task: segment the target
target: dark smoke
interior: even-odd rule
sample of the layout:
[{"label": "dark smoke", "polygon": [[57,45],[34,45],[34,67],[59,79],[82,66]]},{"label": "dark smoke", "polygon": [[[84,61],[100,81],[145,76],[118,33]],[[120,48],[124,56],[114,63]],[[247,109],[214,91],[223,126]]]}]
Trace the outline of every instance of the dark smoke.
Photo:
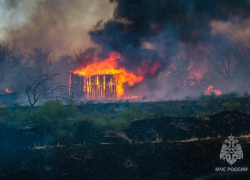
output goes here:
[{"label": "dark smoke", "polygon": [[[247,0],[243,1],[225,0],[218,1],[218,0],[203,1],[197,0],[192,1],[176,0],[160,0],[156,1],[148,0],[114,0],[110,1],[117,5],[114,14],[113,19],[104,24],[100,23],[98,25],[94,30],[90,32],[92,40],[102,46],[107,51],[116,51],[121,53],[134,63],[145,58],[144,55],[149,59],[156,58],[155,52],[149,52],[141,47],[147,41],[157,44],[153,39],[157,39],[163,49],[165,47],[164,58],[165,60],[171,55],[176,54],[178,47],[176,47],[176,41],[193,45],[194,46],[208,38],[209,38],[211,29],[210,22],[214,20],[226,21],[233,17],[236,17],[242,20],[249,18],[250,12],[249,10],[250,4]],[[158,57],[160,59],[159,54]]]},{"label": "dark smoke", "polygon": [[[184,58],[188,55],[192,63],[192,68],[203,70],[205,72],[209,72],[211,68],[206,68],[209,64],[207,59],[208,47],[216,43],[225,46],[228,41],[240,41],[250,40],[248,30],[250,28],[248,24],[250,15],[250,1],[246,0],[241,1],[227,0],[212,0],[206,1],[194,0],[190,1],[182,0],[159,0],[155,1],[149,0],[113,0],[109,2],[116,4],[116,8],[112,19],[107,22],[100,22],[90,31],[91,39],[102,47],[105,52],[118,51],[126,60],[122,65],[132,70],[134,70],[141,66],[142,62],[146,59],[151,65],[155,59],[159,60],[164,67],[169,67],[167,66],[181,57]],[[163,89],[165,92],[167,88],[163,86],[165,80],[161,80],[155,87],[155,79],[149,81],[154,81],[154,87]],[[243,39],[241,33],[242,28],[246,35]],[[226,23],[230,28],[224,28]],[[215,82],[216,77],[211,80]],[[236,28],[232,28],[235,23]],[[153,84],[149,82],[149,87]],[[205,90],[204,87],[200,92]],[[164,76],[164,72],[160,75]]]}]

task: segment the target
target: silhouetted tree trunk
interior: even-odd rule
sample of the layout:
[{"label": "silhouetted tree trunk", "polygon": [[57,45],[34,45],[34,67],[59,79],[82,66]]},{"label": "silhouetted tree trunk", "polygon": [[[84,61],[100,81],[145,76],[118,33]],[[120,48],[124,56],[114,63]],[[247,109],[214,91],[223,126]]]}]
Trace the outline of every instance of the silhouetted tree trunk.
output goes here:
[{"label": "silhouetted tree trunk", "polygon": [[9,45],[5,42],[1,42],[0,45],[0,82],[3,82],[4,80],[4,78],[5,76],[7,63],[12,53],[12,51]]},{"label": "silhouetted tree trunk", "polygon": [[55,77],[60,74],[55,74],[51,75],[47,74],[45,75],[43,75],[34,80],[34,81],[31,85],[27,87],[26,92],[30,106],[29,111],[36,105],[39,100],[44,99],[56,99],[60,98],[64,90],[67,86],[61,85],[57,82],[55,82]]}]

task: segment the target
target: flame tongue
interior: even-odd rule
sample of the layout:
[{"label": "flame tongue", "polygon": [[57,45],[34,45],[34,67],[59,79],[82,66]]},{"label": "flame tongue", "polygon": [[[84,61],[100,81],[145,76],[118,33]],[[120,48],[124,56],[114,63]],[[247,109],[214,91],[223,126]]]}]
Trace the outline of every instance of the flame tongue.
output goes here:
[{"label": "flame tongue", "polygon": [[12,93],[12,91],[8,88],[7,88],[4,90],[8,93]]},{"label": "flame tongue", "polygon": [[95,75],[114,75],[118,79],[117,84],[117,96],[120,97],[124,94],[124,84],[126,83],[130,86],[132,86],[137,83],[141,82],[144,78],[143,76],[138,76],[134,74],[135,73],[129,71],[124,68],[119,68],[117,62],[118,60],[122,61],[121,55],[115,52],[113,52],[109,54],[109,58],[104,60],[100,62],[98,58],[95,58],[93,63],[92,64],[88,64],[86,67],[78,69],[72,72],[75,74],[87,77],[87,78],[92,76]]},{"label": "flame tongue", "polygon": [[205,93],[205,95],[210,95],[211,93],[215,93],[216,95],[220,95],[223,93],[221,91],[216,89],[214,86],[210,85]]}]

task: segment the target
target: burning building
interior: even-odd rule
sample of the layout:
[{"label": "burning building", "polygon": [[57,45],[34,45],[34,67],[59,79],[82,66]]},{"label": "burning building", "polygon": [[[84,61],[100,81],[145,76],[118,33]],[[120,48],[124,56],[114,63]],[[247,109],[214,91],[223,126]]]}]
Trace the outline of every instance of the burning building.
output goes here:
[{"label": "burning building", "polygon": [[115,75],[95,75],[88,77],[78,75],[71,73],[70,76],[70,87],[69,92],[79,97],[83,97],[85,99],[112,99],[117,97],[117,76]]},{"label": "burning building", "polygon": [[69,88],[69,93],[75,96],[80,97],[84,99],[108,99],[121,98],[124,94],[124,85],[132,86],[137,83],[141,82],[145,78],[142,76],[138,76],[132,72],[127,70],[123,67],[118,67],[117,61],[122,60],[120,54],[114,52],[110,53],[108,58],[102,61],[96,57],[91,64],[89,64],[70,73]]}]

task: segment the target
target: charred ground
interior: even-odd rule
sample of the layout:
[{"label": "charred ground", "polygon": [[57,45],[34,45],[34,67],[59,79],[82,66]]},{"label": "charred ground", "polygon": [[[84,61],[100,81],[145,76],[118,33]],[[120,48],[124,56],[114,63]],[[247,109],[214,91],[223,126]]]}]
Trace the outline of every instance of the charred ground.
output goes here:
[{"label": "charred ground", "polygon": [[[14,107],[10,109],[5,108],[1,109],[1,135],[0,171],[0,179],[132,179],[246,179],[250,177],[249,173],[237,172],[231,173],[223,172],[215,172],[215,167],[230,166],[225,162],[219,159],[220,148],[224,140],[231,134],[238,137],[244,153],[244,160],[237,160],[237,167],[249,167],[249,139],[250,119],[247,106],[250,102],[248,97],[233,98],[231,93],[231,97],[208,97],[204,99],[194,100],[146,103],[127,103],[129,102],[106,104],[85,104],[78,107],[74,105],[64,106],[57,102],[50,102],[27,113],[26,108]],[[182,112],[186,109],[190,114]],[[202,110],[203,105],[206,111]]]}]

